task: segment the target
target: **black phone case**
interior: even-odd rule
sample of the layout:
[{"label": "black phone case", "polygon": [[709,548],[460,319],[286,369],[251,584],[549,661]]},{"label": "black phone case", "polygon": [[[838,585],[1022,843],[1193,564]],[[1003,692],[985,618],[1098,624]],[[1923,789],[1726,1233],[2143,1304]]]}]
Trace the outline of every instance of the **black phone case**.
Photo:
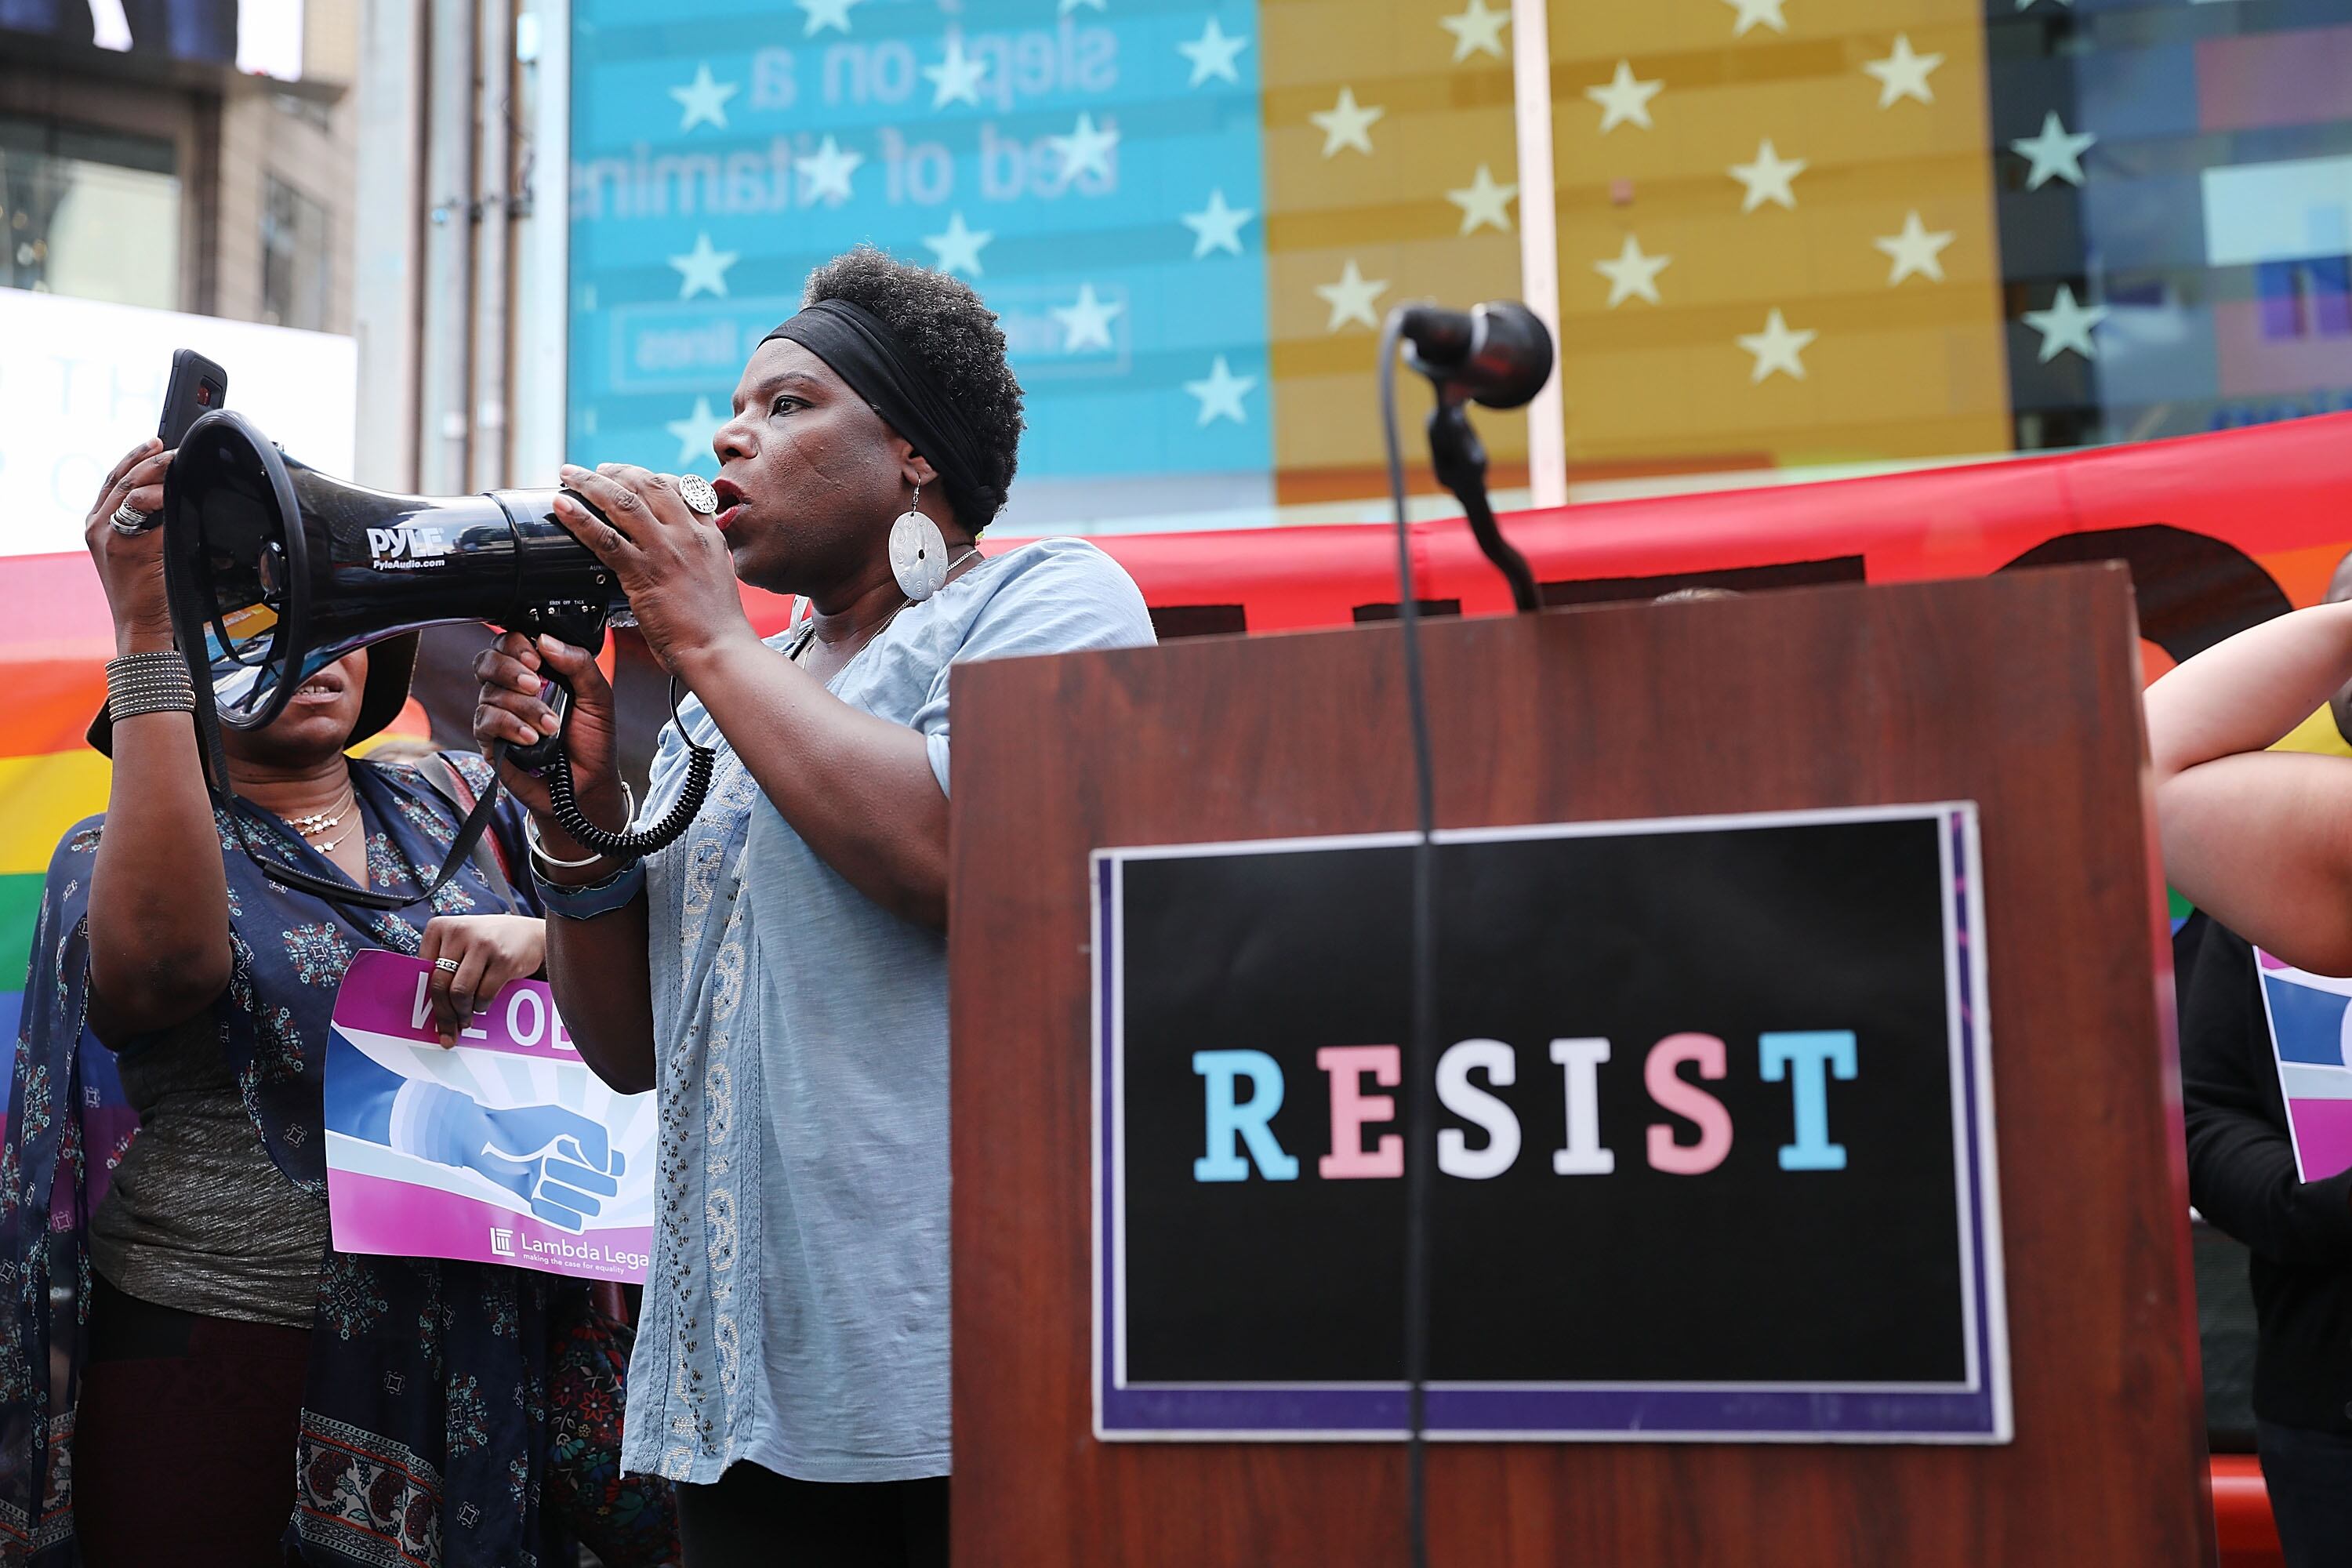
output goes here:
[{"label": "black phone case", "polygon": [[176,449],[189,426],[202,415],[226,405],[227,375],[224,369],[202,355],[185,348],[175,351],[157,434],[166,449]]}]

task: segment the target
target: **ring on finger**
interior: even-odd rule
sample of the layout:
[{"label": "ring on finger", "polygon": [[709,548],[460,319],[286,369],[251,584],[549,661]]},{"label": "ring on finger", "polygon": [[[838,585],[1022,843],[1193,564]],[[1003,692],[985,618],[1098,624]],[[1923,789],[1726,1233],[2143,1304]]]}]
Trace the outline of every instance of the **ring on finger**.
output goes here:
[{"label": "ring on finger", "polygon": [[437,970],[454,974],[461,969],[460,961],[445,956],[435,959],[435,966]]},{"label": "ring on finger", "polygon": [[126,499],[108,520],[114,531],[128,536],[137,536],[152,527],[156,514],[139,510]]}]

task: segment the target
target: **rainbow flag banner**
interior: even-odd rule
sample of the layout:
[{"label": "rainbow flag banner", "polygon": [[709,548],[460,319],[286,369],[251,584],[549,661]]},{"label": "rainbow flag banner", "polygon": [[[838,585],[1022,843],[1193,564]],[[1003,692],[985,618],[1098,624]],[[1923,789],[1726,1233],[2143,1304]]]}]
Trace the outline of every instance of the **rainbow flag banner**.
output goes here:
[{"label": "rainbow flag banner", "polygon": [[[0,1018],[14,1025],[20,1017],[31,947],[50,857],[71,824],[105,808],[110,764],[84,741],[85,730],[104,699],[103,662],[113,654],[110,617],[89,559],[80,554],[24,556],[0,562],[0,595],[8,610],[0,619],[0,664],[9,694],[8,721],[0,725]],[[84,1066],[85,1109],[121,1112],[93,1123],[93,1130],[127,1139],[130,1124],[110,1055],[91,1051]],[[113,1159],[93,1150],[92,1176],[101,1182]],[[0,1074],[0,1117],[11,1112],[9,1078]]]},{"label": "rainbow flag banner", "polygon": [[[86,742],[86,730],[106,696],[103,666],[115,651],[105,598],[88,556],[79,553],[17,556],[0,560],[0,675],[9,694],[6,722],[0,724],[0,1021],[18,1025],[47,869],[58,844],[73,823],[106,810],[110,779],[110,763]],[[110,1052],[86,1053],[84,1092],[92,1107],[122,1105]],[[428,733],[423,710],[413,701],[382,740]],[[7,1114],[8,1075],[0,1072],[0,1117]]]},{"label": "rainbow flag banner", "polygon": [[88,557],[76,554],[20,557],[0,563],[0,585],[9,610],[0,620],[0,662],[9,690],[9,721],[0,727],[0,974],[14,994],[0,999],[0,1016],[16,1019],[47,867],[68,826],[105,806],[110,773],[107,761],[85,743],[84,731],[104,699],[103,663],[114,651],[103,597]]}]

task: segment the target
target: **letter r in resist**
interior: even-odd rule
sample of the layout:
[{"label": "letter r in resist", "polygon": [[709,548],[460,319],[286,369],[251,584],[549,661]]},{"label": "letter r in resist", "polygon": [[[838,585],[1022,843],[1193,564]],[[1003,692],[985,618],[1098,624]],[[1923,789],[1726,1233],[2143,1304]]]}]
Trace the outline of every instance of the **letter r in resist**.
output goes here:
[{"label": "letter r in resist", "polygon": [[[1192,1052],[1192,1070],[1203,1079],[1206,1107],[1206,1152],[1193,1163],[1194,1179],[1199,1182],[1246,1181],[1252,1159],[1265,1180],[1288,1181],[1298,1177],[1298,1162],[1282,1150],[1272,1131],[1271,1121],[1285,1099],[1282,1068],[1270,1056],[1254,1049]],[[1236,1100],[1237,1082],[1246,1078],[1251,1092],[1246,1100]],[[1239,1151],[1243,1144],[1250,1151],[1247,1159]]]}]

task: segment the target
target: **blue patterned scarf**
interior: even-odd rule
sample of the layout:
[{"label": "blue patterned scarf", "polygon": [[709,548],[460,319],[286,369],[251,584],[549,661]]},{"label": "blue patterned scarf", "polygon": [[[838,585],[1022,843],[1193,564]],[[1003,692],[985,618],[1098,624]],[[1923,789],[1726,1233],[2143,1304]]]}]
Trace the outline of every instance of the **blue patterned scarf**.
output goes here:
[{"label": "blue patterned scarf", "polygon": [[[330,1248],[322,1261],[287,1541],[310,1564],[487,1568],[553,1563],[563,1542],[539,1504],[548,1449],[547,1395],[551,1313],[574,1287],[541,1274],[492,1266],[341,1254]],[[131,1130],[104,1125],[86,1059],[104,1052],[87,1033],[89,882],[104,822],[93,817],[69,831],[52,858],[37,928],[12,1084],[16,1119],[0,1156],[0,1560],[47,1568],[78,1562],[72,1520],[71,1436],[91,1290],[86,1226]],[[369,946],[415,953],[427,911],[349,911],[272,883],[234,842],[233,808],[257,851],[323,877],[341,873],[273,816],[235,802],[215,813],[228,879],[233,977],[213,1010],[224,1051],[255,1128],[278,1170],[300,1190],[326,1202],[321,1081],[332,999],[352,955]],[[413,767],[355,763],[352,774],[367,821],[370,885],[413,894],[452,843],[457,816]],[[509,908],[470,863],[433,900],[431,913],[506,912]],[[488,788],[488,768],[478,757],[450,755],[475,790]],[[520,845],[520,817],[509,801],[493,825],[503,844]]]}]

